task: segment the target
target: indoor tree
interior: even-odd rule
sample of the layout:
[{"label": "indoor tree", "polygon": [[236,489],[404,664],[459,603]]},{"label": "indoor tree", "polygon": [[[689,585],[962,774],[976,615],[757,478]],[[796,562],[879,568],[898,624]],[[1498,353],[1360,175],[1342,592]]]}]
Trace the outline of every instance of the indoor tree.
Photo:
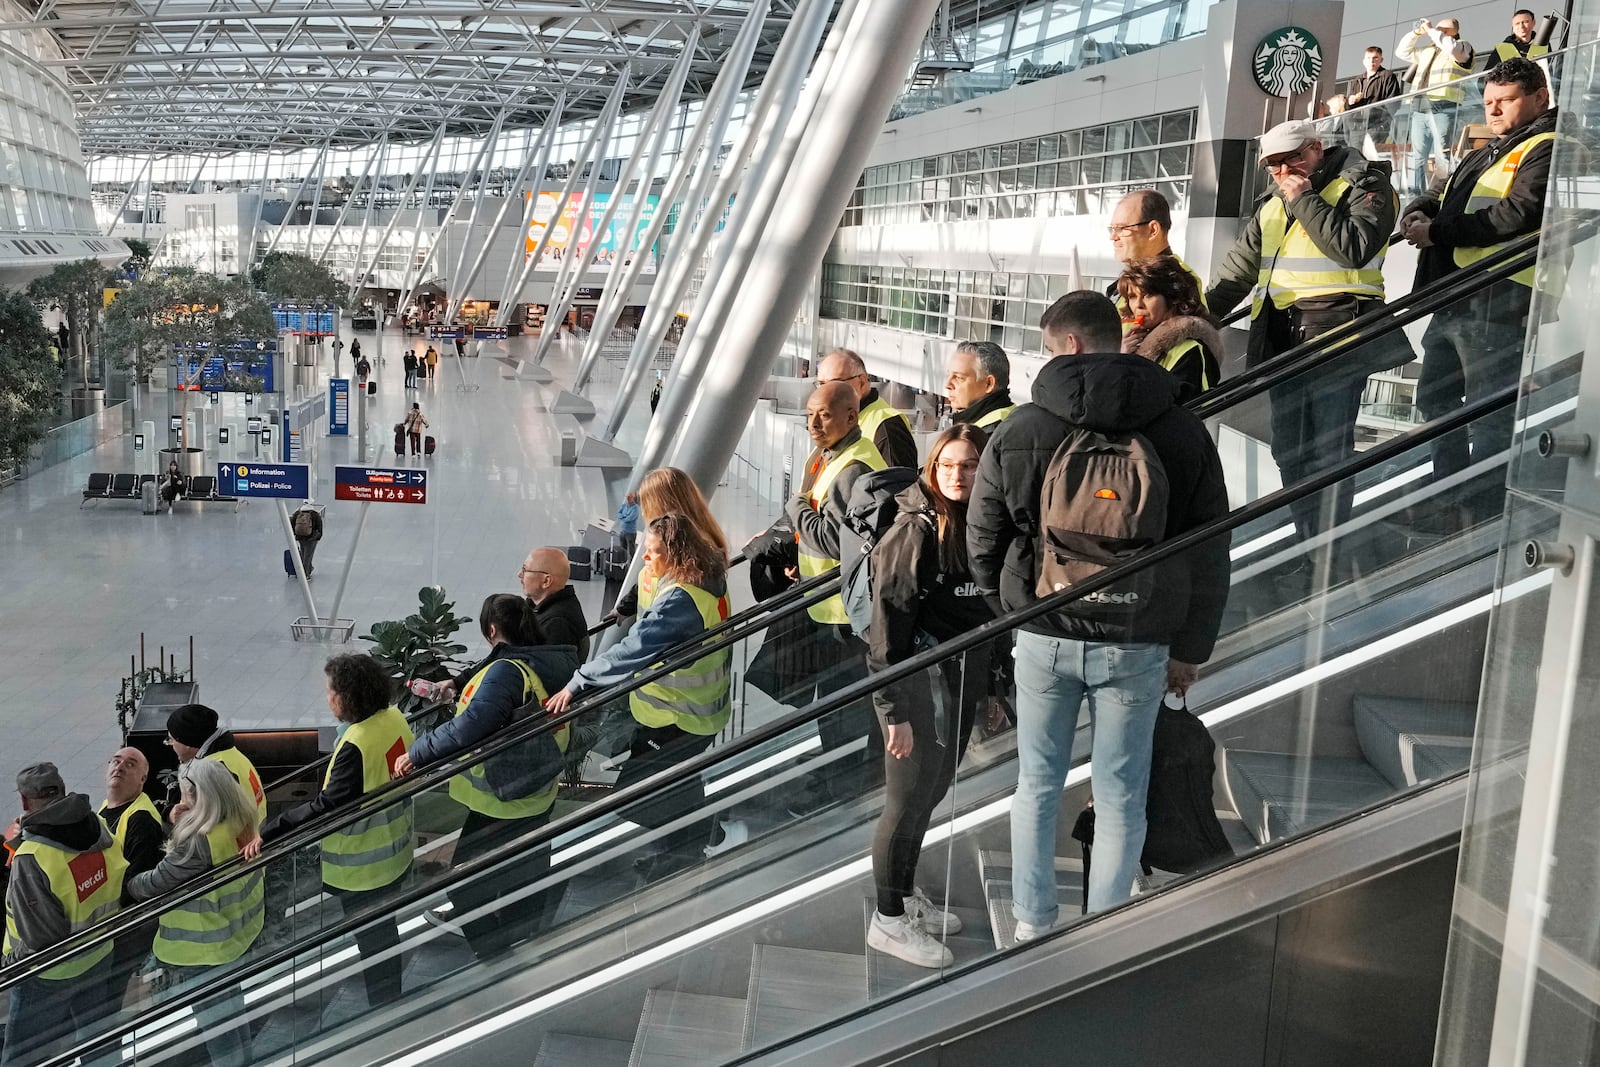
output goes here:
[{"label": "indoor tree", "polygon": [[272,301],[288,301],[344,307],[347,303],[347,288],[328,267],[319,261],[298,253],[274,251],[266,254],[251,272],[252,283]]},{"label": "indoor tree", "polygon": [[50,426],[60,372],[50,353],[50,339],[36,306],[23,292],[0,290],[0,471],[20,465],[27,460],[33,446],[43,439]]},{"label": "indoor tree", "polygon": [[66,320],[72,351],[61,353],[65,374],[76,386],[86,390],[91,380],[90,368],[99,349],[98,341],[100,314],[105,286],[110,284],[113,273],[92,259],[84,259],[58,266],[48,274],[29,283],[26,295],[36,300],[46,300],[60,306]]}]

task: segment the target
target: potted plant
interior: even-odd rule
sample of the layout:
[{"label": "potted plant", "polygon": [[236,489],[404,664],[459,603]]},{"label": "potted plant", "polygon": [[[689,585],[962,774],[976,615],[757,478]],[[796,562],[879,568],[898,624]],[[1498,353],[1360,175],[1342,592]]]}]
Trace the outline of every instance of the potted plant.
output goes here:
[{"label": "potted plant", "polygon": [[[468,664],[460,658],[467,650],[467,646],[453,640],[454,633],[473,620],[455,613],[453,605],[442,586],[424,586],[419,591],[419,610],[403,620],[376,622],[362,639],[373,643],[370,653],[396,680],[402,691],[396,706],[416,725],[418,715],[431,709],[440,721],[453,713],[447,705],[435,705],[411,692],[410,683],[418,679],[433,682],[448,680]],[[425,720],[424,724],[429,728],[436,723]]]},{"label": "potted plant", "polygon": [[0,485],[5,483],[4,473],[27,464],[34,446],[43,440],[50,425],[54,398],[59,384],[59,370],[49,354],[49,337],[35,305],[20,292],[0,290]]}]

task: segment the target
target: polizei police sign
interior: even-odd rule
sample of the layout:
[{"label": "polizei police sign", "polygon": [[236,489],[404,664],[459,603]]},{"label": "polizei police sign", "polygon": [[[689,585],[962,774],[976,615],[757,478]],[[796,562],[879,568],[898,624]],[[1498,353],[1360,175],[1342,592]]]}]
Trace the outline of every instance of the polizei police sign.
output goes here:
[{"label": "polizei police sign", "polygon": [[1290,26],[1273,31],[1264,37],[1254,52],[1252,66],[1255,81],[1264,92],[1274,97],[1288,97],[1308,91],[1317,84],[1324,66],[1318,39],[1305,28]]}]

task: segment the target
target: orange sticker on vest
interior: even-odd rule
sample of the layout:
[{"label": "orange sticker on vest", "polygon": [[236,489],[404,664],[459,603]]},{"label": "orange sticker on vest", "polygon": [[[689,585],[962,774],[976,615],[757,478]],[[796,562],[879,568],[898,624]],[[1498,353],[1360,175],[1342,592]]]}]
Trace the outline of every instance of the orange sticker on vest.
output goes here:
[{"label": "orange sticker on vest", "polygon": [[69,859],[68,866],[73,879],[79,903],[87,901],[107,880],[107,871],[104,853],[97,851],[80,854]]}]

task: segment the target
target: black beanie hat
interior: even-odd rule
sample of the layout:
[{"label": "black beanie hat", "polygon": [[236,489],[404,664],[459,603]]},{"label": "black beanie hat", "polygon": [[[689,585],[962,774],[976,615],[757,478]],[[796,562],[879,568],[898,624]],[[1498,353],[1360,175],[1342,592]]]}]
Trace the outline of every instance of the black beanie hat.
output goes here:
[{"label": "black beanie hat", "polygon": [[219,721],[218,712],[203,704],[187,704],[176,709],[170,714],[167,725],[167,732],[172,739],[190,747],[198,748],[204,745],[217,730]]}]

